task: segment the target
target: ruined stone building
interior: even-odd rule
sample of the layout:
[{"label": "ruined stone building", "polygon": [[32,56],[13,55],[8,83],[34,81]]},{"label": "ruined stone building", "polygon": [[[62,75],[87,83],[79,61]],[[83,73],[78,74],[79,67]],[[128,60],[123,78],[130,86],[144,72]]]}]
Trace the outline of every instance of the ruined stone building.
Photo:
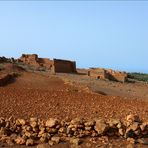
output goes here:
[{"label": "ruined stone building", "polygon": [[29,55],[31,54],[22,54],[22,56],[17,60],[20,62],[22,62],[26,64],[32,65],[38,67],[36,66],[40,66],[39,62],[38,61],[38,55],[34,54]]},{"label": "ruined stone building", "polygon": [[63,60],[57,59],[53,59],[53,64],[52,71],[55,72],[71,73],[76,73],[76,62],[74,61]]},{"label": "ruined stone building", "polygon": [[106,79],[120,82],[124,82],[127,81],[127,73],[118,71],[115,71],[111,69],[96,68],[91,68],[90,70],[89,68],[88,75],[88,76],[100,79]]},{"label": "ruined stone building", "polygon": [[59,59],[55,59],[51,60],[47,58],[39,58],[37,54],[23,54],[18,60],[18,62],[22,62],[26,64],[32,65],[36,67],[44,67],[48,70],[50,70],[54,73],[58,72],[61,73],[59,72],[64,73],[76,73],[76,63],[75,61],[63,60]]}]

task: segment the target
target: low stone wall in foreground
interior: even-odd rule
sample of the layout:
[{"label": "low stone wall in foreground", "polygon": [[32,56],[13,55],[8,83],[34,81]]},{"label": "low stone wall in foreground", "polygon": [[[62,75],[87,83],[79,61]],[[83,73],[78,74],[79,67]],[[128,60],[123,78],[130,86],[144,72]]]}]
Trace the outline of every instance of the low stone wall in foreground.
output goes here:
[{"label": "low stone wall in foreground", "polygon": [[124,122],[117,119],[110,119],[107,121],[105,121],[101,119],[90,120],[80,119],[74,119],[70,121],[66,120],[61,120],[50,118],[48,120],[44,121],[37,118],[30,118],[30,120],[18,119],[9,118],[9,119],[0,118],[0,142],[5,143],[6,143],[11,146],[15,144],[24,145],[30,146],[35,145],[42,143],[47,143],[51,145],[57,144],[64,141],[68,141],[72,144],[77,146],[78,145],[82,142],[80,138],[87,137],[99,137],[104,136],[120,138],[124,138],[130,142],[135,143],[148,144],[147,140],[148,136],[148,122],[144,122],[140,121],[138,117],[133,115],[128,115]]}]

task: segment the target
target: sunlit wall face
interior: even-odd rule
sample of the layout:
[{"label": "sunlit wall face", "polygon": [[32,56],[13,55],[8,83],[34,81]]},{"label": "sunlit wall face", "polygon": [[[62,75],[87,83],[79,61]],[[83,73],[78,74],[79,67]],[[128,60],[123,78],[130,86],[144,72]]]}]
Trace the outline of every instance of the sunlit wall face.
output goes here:
[{"label": "sunlit wall face", "polygon": [[130,71],[148,72],[147,58],[148,52],[148,12],[148,1],[129,1],[131,2],[123,1],[104,1],[106,2],[98,1],[79,1],[58,1],[54,2],[50,1],[32,1],[30,2],[26,1],[22,2],[14,1],[8,1],[4,2],[0,1],[0,56],[18,57],[23,53],[37,53],[41,57],[57,58],[68,59],[77,61],[77,66],[82,68],[95,67],[103,67],[116,69]]}]

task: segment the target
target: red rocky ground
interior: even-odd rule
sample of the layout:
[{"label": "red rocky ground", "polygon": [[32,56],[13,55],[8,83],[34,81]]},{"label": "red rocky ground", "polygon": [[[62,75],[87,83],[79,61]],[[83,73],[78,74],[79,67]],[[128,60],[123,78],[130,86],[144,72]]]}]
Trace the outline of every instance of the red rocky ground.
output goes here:
[{"label": "red rocky ground", "polygon": [[111,96],[107,96],[86,92],[79,89],[75,86],[71,86],[65,83],[60,79],[55,76],[44,76],[40,74],[32,73],[26,73],[26,72],[19,77],[17,77],[15,82],[0,88],[0,117],[8,117],[12,116],[18,118],[29,118],[33,116],[45,119],[52,117],[60,118],[61,119],[66,117],[73,118],[77,117],[90,118],[98,118],[100,117],[105,118],[109,118],[111,117],[115,118],[124,119],[127,114],[131,113],[139,115],[141,119],[148,119],[148,102],[144,101],[128,99],[124,99],[121,97]]}]

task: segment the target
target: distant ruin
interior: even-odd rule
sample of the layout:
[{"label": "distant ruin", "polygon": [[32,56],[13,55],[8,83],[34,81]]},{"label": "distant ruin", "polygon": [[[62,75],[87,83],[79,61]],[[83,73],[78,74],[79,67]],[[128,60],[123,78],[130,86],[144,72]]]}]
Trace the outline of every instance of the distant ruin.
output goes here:
[{"label": "distant ruin", "polygon": [[76,73],[76,62],[74,61],[63,60],[57,59],[53,59],[53,64],[52,71],[55,72],[71,73]]},{"label": "distant ruin", "polygon": [[65,60],[57,59],[53,59],[53,60],[46,58],[39,58],[37,54],[22,54],[22,55],[18,60],[18,62],[22,62],[26,64],[32,65],[38,68],[40,67],[44,67],[48,70],[49,70],[54,73],[76,73],[76,62],[74,61]]},{"label": "distant ruin", "polygon": [[121,82],[126,82],[127,80],[127,76],[128,78],[127,73],[119,71],[115,71],[111,69],[96,68],[91,68],[90,70],[89,68],[88,75],[88,76],[93,77],[99,79],[105,79]]}]

